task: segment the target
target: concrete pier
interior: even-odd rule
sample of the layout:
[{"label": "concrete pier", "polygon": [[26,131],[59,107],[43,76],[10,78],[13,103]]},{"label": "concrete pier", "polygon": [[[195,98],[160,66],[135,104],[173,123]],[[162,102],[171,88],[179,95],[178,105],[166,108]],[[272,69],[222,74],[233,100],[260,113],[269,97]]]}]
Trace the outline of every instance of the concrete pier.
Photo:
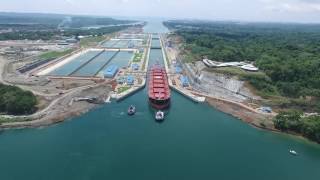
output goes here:
[{"label": "concrete pier", "polygon": [[[128,68],[123,74],[132,75],[136,77],[138,77],[143,81],[139,84],[136,84],[130,87],[130,89],[118,94],[115,91],[111,96],[111,98],[117,100],[115,101],[120,101],[125,99],[125,98],[129,97],[134,94],[141,90],[141,89],[145,88],[147,79],[147,74],[149,62],[150,55],[151,41],[151,36],[149,36],[149,41],[147,48],[145,49],[143,57],[142,56],[143,62],[140,62],[141,68],[140,66],[140,71],[128,71]],[[129,63],[132,64],[132,63],[133,62]],[[117,77],[119,77],[118,75]]]},{"label": "concrete pier", "polygon": [[162,36],[161,35],[160,40],[162,48],[163,57],[166,71],[168,75],[169,78],[168,79],[170,88],[183,95],[189,99],[195,102],[200,103],[205,102],[205,100],[206,98],[202,96],[198,96],[192,93],[193,92],[183,87],[178,85],[179,84],[173,85],[172,80],[174,80],[174,79],[176,75],[174,72],[170,72],[170,65],[167,63],[170,62],[170,58],[169,60],[168,57],[166,53],[166,49],[164,41]]},{"label": "concrete pier", "polygon": [[115,101],[120,101],[126,98],[131,96],[132,95],[136,93],[142,89],[146,86],[146,78],[144,78],[142,83],[141,85],[137,85],[132,87],[128,90],[119,94],[117,94],[115,93],[111,95],[111,98],[117,100]]}]

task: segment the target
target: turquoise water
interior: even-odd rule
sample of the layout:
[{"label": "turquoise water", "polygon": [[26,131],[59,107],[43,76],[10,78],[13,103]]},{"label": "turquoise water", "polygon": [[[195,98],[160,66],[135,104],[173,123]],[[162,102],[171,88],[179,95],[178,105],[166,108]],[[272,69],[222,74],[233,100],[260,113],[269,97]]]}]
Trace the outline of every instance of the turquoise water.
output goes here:
[{"label": "turquoise water", "polygon": [[141,47],[143,44],[143,39],[139,40],[130,40],[129,43],[130,45],[130,43],[134,45],[136,47]]},{"label": "turquoise water", "polygon": [[143,34],[139,35],[133,34],[129,34],[123,35],[123,34],[118,37],[121,39],[146,39],[147,37],[147,36]]},{"label": "turquoise water", "polygon": [[127,48],[128,46],[129,41],[127,40],[121,40],[119,41],[114,45],[111,47],[118,48]]},{"label": "turquoise water", "polygon": [[[109,104],[94,110],[82,116],[52,127],[37,129],[15,130],[3,132],[0,137],[0,179],[26,179],[30,180],[39,179],[54,180],[58,179],[79,180],[91,179],[96,180],[104,179],[123,180],[131,179],[138,180],[160,180],[165,179],[172,180],[217,179],[232,180],[236,179],[257,180],[283,179],[298,180],[304,179],[313,180],[318,180],[320,176],[320,150],[319,146],[289,137],[255,129],[230,116],[213,109],[205,104],[196,104],[191,102],[177,93],[172,94],[172,106],[163,124],[156,123],[153,118],[154,112],[148,107],[146,91],[144,90],[120,103]],[[133,117],[128,117],[126,113],[127,107],[132,104],[137,106],[137,114]],[[301,155],[296,157],[288,154],[288,148],[295,148]]]},{"label": "turquoise water", "polygon": [[127,48],[128,46],[129,40],[109,40],[111,41],[106,41],[108,42],[104,43],[103,47],[110,48]]},{"label": "turquoise water", "polygon": [[106,51],[104,52],[89,63],[73,74],[73,76],[94,76],[99,70],[102,67],[111,60],[111,58],[118,52],[114,51]]},{"label": "turquoise water", "polygon": [[133,52],[127,51],[121,51],[111,60],[112,61],[107,64],[110,65],[115,65],[121,68],[127,67],[129,63],[129,62],[133,57]]},{"label": "turquoise water", "polygon": [[[47,128],[4,131],[0,136],[0,179],[9,180],[18,180],[22,179],[31,180],[37,179],[54,180],[58,179],[79,180],[99,180],[103,179],[118,180],[180,180],[208,180],[233,180],[237,179],[252,180],[303,180],[320,180],[320,146],[295,137],[259,130],[248,125],[239,120],[214,109],[206,104],[196,104],[177,93],[172,92],[172,105],[163,123],[156,123],[154,119],[154,112],[148,105],[146,88],[121,102],[104,105],[80,117]],[[151,50],[150,67],[161,55],[161,50]],[[126,115],[127,108],[132,104],[137,106],[137,114],[131,118]],[[295,157],[287,153],[290,148],[297,150],[301,155]]]},{"label": "turquoise water", "polygon": [[150,65],[157,63],[162,64],[163,64],[163,54],[161,49],[151,49],[150,52],[150,58],[149,56],[150,62],[154,62],[149,64]]},{"label": "turquoise water", "polygon": [[169,32],[167,28],[164,25],[163,27],[162,21],[157,19],[152,19],[154,20],[148,21],[148,23],[144,28],[144,32],[147,33],[164,33]]},{"label": "turquoise water", "polygon": [[110,48],[114,46],[114,45],[118,42],[114,40],[110,40],[108,41],[103,44],[103,47]]},{"label": "turquoise water", "polygon": [[142,44],[142,42],[137,40],[133,40],[128,39],[124,40],[112,40],[105,42],[102,46],[106,48],[128,48],[129,44],[131,43],[135,46],[141,46]]},{"label": "turquoise water", "polygon": [[66,76],[72,73],[73,72],[82,65],[87,62],[94,57],[100,53],[102,51],[90,51],[76,58],[64,65],[56,69],[50,73],[49,74],[49,75]]},{"label": "turquoise water", "polygon": [[[52,75],[67,76],[69,75],[74,76],[80,76],[89,77],[93,76],[98,73],[99,69],[104,65],[108,66],[109,65],[116,65],[121,68],[126,67],[127,67],[129,62],[132,58],[133,56],[133,52],[122,51],[117,53],[117,55],[115,51],[109,51],[101,53],[100,55],[96,57],[91,61],[89,63],[89,60],[93,58],[95,56],[102,51],[90,51],[78,57],[61,67],[57,69],[50,73],[48,74]],[[83,67],[80,65],[85,65]],[[81,68],[79,69],[78,69],[80,66]],[[73,71],[77,70],[76,72]],[[73,74],[70,73],[74,72]]]},{"label": "turquoise water", "polygon": [[156,39],[152,39],[151,43],[151,47],[154,48],[160,48],[161,47],[160,42],[160,41]]}]

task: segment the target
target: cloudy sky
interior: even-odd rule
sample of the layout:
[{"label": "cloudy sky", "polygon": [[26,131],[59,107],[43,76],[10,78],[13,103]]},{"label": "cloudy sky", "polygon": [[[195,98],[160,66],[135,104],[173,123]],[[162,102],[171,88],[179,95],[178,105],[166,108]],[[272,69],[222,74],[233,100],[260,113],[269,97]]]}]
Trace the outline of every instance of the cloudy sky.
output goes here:
[{"label": "cloudy sky", "polygon": [[0,0],[0,11],[21,12],[33,12],[56,13],[81,14],[116,16],[137,16],[179,18],[205,19],[216,20],[231,20],[254,21],[268,21],[291,22],[320,22],[320,0]]}]

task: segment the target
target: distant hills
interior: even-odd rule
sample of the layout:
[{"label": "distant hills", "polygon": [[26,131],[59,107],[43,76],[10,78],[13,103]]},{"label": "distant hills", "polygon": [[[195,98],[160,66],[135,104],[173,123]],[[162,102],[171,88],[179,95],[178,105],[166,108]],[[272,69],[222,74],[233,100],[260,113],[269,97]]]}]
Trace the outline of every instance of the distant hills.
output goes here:
[{"label": "distant hills", "polygon": [[134,23],[138,21],[128,20],[119,20],[112,18],[108,17],[94,16],[74,15],[60,14],[52,14],[32,13],[28,13],[0,12],[0,24],[2,25],[6,24],[10,25],[14,24],[19,25],[31,25],[38,24],[54,26],[62,28],[78,28],[94,26],[104,26]]},{"label": "distant hills", "polygon": [[26,39],[33,40],[49,40],[54,39],[61,36],[70,36],[72,37],[81,35],[86,36],[95,35],[102,35],[118,31],[130,26],[135,25],[139,21],[129,20],[123,20],[115,19],[110,17],[92,16],[69,15],[59,14],[52,14],[30,13],[16,13],[0,12],[0,40],[22,40]]}]

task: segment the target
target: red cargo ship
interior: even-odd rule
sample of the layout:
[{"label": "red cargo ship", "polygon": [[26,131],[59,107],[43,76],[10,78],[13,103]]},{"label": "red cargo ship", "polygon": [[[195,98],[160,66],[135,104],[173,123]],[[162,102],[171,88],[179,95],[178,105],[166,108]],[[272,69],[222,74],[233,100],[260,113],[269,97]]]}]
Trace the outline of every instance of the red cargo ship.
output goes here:
[{"label": "red cargo ship", "polygon": [[163,68],[159,65],[156,65],[151,68],[150,72],[148,89],[149,101],[152,107],[156,109],[161,110],[168,108],[170,105],[170,90],[168,82],[168,78],[165,69]]}]

